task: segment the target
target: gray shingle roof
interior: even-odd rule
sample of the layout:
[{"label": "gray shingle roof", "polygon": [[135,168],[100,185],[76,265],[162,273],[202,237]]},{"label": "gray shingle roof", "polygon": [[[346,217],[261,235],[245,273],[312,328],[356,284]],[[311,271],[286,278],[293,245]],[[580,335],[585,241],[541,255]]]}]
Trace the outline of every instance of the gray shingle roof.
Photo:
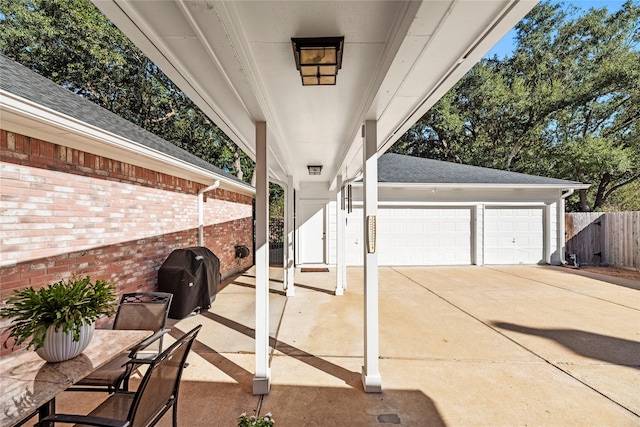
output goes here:
[{"label": "gray shingle roof", "polygon": [[582,184],[577,182],[531,175],[455,163],[415,157],[391,153],[387,153],[378,158],[378,182],[434,184],[492,184],[515,185],[554,185],[571,187]]},{"label": "gray shingle roof", "polygon": [[205,161],[181,148],[134,124],[82,97],[62,87],[22,65],[0,54],[0,88],[8,92],[106,131],[112,133],[193,165],[243,184],[248,185],[233,175]]}]

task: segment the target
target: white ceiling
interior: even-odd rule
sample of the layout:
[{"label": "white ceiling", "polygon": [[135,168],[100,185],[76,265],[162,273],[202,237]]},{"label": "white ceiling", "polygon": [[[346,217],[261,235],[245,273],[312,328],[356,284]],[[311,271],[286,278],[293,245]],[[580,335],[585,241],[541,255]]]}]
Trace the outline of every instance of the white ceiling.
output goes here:
[{"label": "white ceiling", "polygon": [[[265,1],[93,0],[95,4],[179,86],[244,151],[255,159],[255,122],[266,121],[268,132],[270,177],[283,182],[289,174],[298,187],[306,182],[324,182],[331,188],[339,174],[346,179],[356,176],[362,165],[362,141],[360,129],[365,120],[377,120],[378,147],[381,153],[387,149],[535,5],[538,0],[480,0],[384,1],[370,0],[336,1],[312,0]],[[335,86],[303,87],[295,64],[290,38],[295,37],[326,37],[344,36],[345,43],[342,67]],[[308,176],[306,165],[324,165],[321,176]]]}]

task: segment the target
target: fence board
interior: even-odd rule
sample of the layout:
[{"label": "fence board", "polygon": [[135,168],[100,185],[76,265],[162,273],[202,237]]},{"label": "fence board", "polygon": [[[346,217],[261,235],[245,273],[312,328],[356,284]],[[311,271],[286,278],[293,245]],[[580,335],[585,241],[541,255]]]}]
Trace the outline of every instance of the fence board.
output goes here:
[{"label": "fence board", "polygon": [[565,213],[566,243],[567,260],[570,254],[576,254],[579,263],[589,265],[606,265],[637,269],[640,269],[640,210],[631,212],[595,213]]}]

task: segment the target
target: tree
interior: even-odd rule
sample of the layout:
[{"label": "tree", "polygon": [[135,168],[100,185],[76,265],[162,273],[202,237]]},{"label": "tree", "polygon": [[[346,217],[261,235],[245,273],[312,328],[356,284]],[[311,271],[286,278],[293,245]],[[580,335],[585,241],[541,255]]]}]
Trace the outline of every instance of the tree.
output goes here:
[{"label": "tree", "polygon": [[565,11],[547,2],[537,6],[516,27],[516,48],[512,56],[504,59],[492,58],[482,60],[406,134],[392,150],[396,152],[591,183],[591,189],[579,191],[579,203],[568,205],[583,210],[603,209],[607,200],[640,177],[640,142],[638,125],[640,117],[640,6],[629,0],[617,12],[609,14],[606,9],[592,9],[579,17],[571,7]]},{"label": "tree", "polygon": [[250,179],[254,163],[191,102],[187,96],[136,47],[88,0],[0,0],[0,52],[59,84],[213,164],[246,180]]}]

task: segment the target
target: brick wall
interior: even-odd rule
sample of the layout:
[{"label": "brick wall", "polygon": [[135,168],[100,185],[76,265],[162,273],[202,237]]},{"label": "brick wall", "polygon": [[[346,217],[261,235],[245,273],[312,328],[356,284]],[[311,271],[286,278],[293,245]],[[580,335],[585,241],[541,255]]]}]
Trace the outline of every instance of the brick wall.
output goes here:
[{"label": "brick wall", "polygon": [[[119,294],[136,290],[153,290],[157,288],[157,270],[172,250],[197,245],[197,192],[204,186],[194,182],[2,130],[0,134],[0,205],[2,212],[0,234],[0,301],[15,289],[29,286],[40,287],[76,273],[115,282]],[[251,257],[239,261],[235,256],[235,244],[252,246],[252,197],[217,188],[206,194],[205,213],[205,245],[220,258],[223,276],[229,275],[252,265]]]}]

